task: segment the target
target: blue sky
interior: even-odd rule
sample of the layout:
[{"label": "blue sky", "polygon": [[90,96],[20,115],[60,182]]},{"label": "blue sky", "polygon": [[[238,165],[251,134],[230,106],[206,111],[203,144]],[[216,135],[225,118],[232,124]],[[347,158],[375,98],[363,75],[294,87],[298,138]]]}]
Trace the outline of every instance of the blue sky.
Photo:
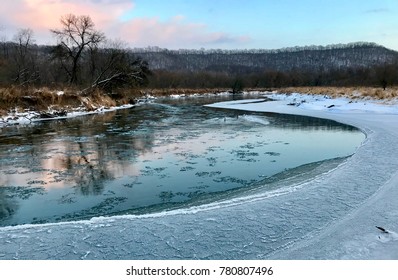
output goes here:
[{"label": "blue sky", "polygon": [[302,1],[284,0],[275,1],[269,0],[249,0],[245,1],[237,0],[201,0],[187,1],[181,0],[153,1],[137,0],[135,9],[125,15],[127,17],[159,17],[163,22],[177,15],[183,15],[187,21],[205,24],[210,31],[227,33],[232,37],[248,36],[248,40],[241,43],[237,42],[224,43],[226,48],[276,48],[300,45],[343,43],[358,41],[372,41],[398,49],[398,1],[368,1],[364,0],[326,1],[306,0]]},{"label": "blue sky", "polygon": [[298,1],[286,0],[141,0],[18,0],[6,2],[9,9],[0,8],[0,35],[11,37],[13,31],[17,28],[26,28],[26,25],[34,30],[38,41],[44,43],[52,41],[48,29],[56,27],[62,15],[69,13],[90,15],[99,28],[110,38],[117,38],[126,42],[129,46],[136,47],[156,46],[173,49],[186,48],[204,48],[243,49],[260,48],[269,49],[309,45],[322,45],[363,41],[374,42],[398,51],[398,0],[334,0],[304,0]]}]

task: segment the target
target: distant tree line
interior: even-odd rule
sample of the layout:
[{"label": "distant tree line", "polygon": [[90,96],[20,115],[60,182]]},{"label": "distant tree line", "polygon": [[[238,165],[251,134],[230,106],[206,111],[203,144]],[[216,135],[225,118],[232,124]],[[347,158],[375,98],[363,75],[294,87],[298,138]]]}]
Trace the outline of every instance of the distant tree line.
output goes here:
[{"label": "distant tree line", "polygon": [[80,90],[101,89],[110,93],[119,88],[128,88],[142,86],[153,88],[232,88],[235,92],[245,88],[274,88],[290,86],[367,86],[386,87],[398,84],[398,53],[373,43],[356,43],[341,45],[298,47],[275,50],[170,50],[153,47],[142,49],[128,49],[121,42],[108,40],[102,32],[95,29],[94,24],[89,16],[65,15],[60,22],[60,28],[49,30],[57,40],[56,46],[39,46],[35,43],[33,30],[29,29],[20,29],[10,41],[0,35],[0,86],[41,87],[57,87],[64,86],[75,87]]},{"label": "distant tree line", "polygon": [[137,49],[133,49],[132,52],[149,61],[151,69],[159,69],[193,71],[224,71],[242,73],[270,70],[275,71],[289,71],[293,69],[299,69],[303,71],[311,70],[340,69],[350,67],[365,67],[395,62],[398,57],[398,53],[373,43],[360,42],[343,45],[315,46],[288,48],[277,50],[177,50],[171,50],[155,48]]},{"label": "distant tree line", "polygon": [[312,71],[310,70],[304,71],[296,69],[288,71],[257,71],[250,73],[239,74],[226,72],[206,71],[199,71],[195,72],[181,71],[153,70],[153,74],[149,79],[149,86],[156,88],[233,88],[238,84],[243,88],[274,88],[296,86],[360,86],[381,87],[385,88],[394,85],[398,85],[398,64],[388,64],[388,65],[368,67],[353,68],[353,67],[337,70]]},{"label": "distant tree line", "polygon": [[133,49],[132,52],[148,61],[150,67],[154,73],[150,80],[150,84],[154,87],[193,87],[197,88],[204,87],[234,87],[237,83],[241,86],[252,88],[273,88],[291,86],[369,86],[384,87],[398,84],[398,53],[373,43],[365,43],[361,42],[344,45],[332,45],[324,47],[315,46],[290,48],[278,50],[181,50],[173,51],[157,48]]}]

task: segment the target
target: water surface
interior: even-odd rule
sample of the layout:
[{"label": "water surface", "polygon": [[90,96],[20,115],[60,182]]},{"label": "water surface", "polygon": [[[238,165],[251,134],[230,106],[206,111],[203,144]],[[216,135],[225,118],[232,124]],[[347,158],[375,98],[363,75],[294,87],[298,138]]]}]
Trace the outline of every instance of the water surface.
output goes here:
[{"label": "water surface", "polygon": [[188,98],[179,100],[166,99],[124,110],[72,119],[47,121],[30,125],[2,128],[0,138],[0,226],[30,223],[41,223],[85,219],[98,216],[125,214],[141,214],[187,207],[243,195],[249,192],[274,190],[285,185],[284,180],[304,180],[318,172],[324,172],[342,162],[344,158],[352,154],[364,139],[364,135],[355,128],[327,120],[306,117],[236,111],[210,108],[201,106],[221,100],[214,98]]}]

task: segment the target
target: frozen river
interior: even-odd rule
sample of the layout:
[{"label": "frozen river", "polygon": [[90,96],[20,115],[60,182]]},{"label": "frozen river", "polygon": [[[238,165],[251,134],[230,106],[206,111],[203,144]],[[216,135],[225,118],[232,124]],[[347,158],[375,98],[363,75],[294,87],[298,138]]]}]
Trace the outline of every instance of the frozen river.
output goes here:
[{"label": "frozen river", "polygon": [[[205,141],[201,140],[202,146],[197,148],[214,155],[215,161],[200,157],[192,158],[193,146],[178,145],[184,152],[183,164],[176,168],[177,174],[191,174],[189,184],[196,186],[198,178],[223,186],[237,184],[228,189],[216,190],[209,186],[209,192],[194,196],[170,194],[162,197],[169,201],[155,207],[163,207],[171,204],[174,209],[166,212],[151,209],[138,215],[127,214],[81,221],[3,227],[0,232],[2,250],[0,257],[6,259],[19,258],[28,259],[190,259],[337,258],[371,258],[377,256],[359,249],[371,245],[378,248],[386,243],[391,247],[389,237],[379,236],[374,227],[377,221],[388,227],[388,215],[395,215],[391,211],[381,219],[362,220],[362,215],[371,209],[370,205],[377,195],[383,195],[380,189],[387,184],[397,167],[396,163],[386,160],[395,151],[389,127],[383,129],[383,117],[373,119],[367,114],[334,114],[311,110],[300,111],[297,107],[279,107],[267,102],[248,103],[238,106],[233,104],[216,106],[248,110],[278,111],[284,113],[306,114],[343,121],[358,126],[368,134],[366,141],[359,147],[354,155],[346,159],[340,158],[351,154],[363,139],[363,135],[351,127],[338,125],[333,122],[307,118],[282,116],[282,123],[276,115],[214,109],[208,118],[204,118],[200,124],[195,121],[190,125],[188,133],[163,134],[165,141],[169,139],[190,140],[201,136],[194,133],[200,126],[205,126],[210,138]],[[283,155],[288,154],[295,141],[307,135],[315,137],[317,133],[329,133],[337,135],[347,133],[358,136],[354,146],[346,153],[309,160],[270,174],[265,173],[266,166],[272,166],[283,159]],[[241,163],[243,168],[248,164],[253,164],[249,170],[260,164],[264,169],[248,179],[239,177],[241,173],[236,170],[222,177],[223,169],[215,170],[224,157],[230,162],[232,154],[237,164]],[[225,155],[211,142],[211,131],[208,127],[214,126],[227,144],[231,131],[243,138],[237,147],[221,146]],[[295,136],[289,140],[282,138],[283,132],[275,140],[263,131],[274,127],[279,122],[287,125],[282,131],[304,131],[303,135]],[[186,161],[198,160],[194,168],[206,162],[208,169],[202,171],[189,169]],[[180,105],[167,103],[151,104],[152,108],[174,110]],[[315,148],[326,139],[311,138],[309,148]],[[327,151],[334,144],[338,146],[349,138],[345,137],[329,142]],[[118,168],[119,175],[108,181],[123,180],[122,168]],[[105,188],[96,196],[113,195]],[[156,160],[147,157],[143,162],[153,165]],[[350,221],[350,228],[345,225],[350,217],[356,217],[354,222]],[[173,119],[162,118],[160,123],[177,121]],[[167,154],[167,150],[161,150],[160,154]],[[149,177],[158,174],[150,172]],[[180,128],[186,131],[186,125]],[[319,250],[324,247],[330,250]]]},{"label": "frozen river", "polygon": [[363,134],[352,127],[325,120],[304,117],[246,112],[209,108],[201,106],[217,99],[164,100],[130,109],[93,116],[86,116],[74,119],[43,122],[24,127],[11,127],[3,129],[0,139],[0,203],[0,226],[24,224],[82,220],[100,216],[135,214],[139,215],[189,207],[246,195],[254,192],[275,191],[284,185],[278,182],[283,179],[299,181],[313,176],[312,172],[333,168],[354,152],[364,138]]}]

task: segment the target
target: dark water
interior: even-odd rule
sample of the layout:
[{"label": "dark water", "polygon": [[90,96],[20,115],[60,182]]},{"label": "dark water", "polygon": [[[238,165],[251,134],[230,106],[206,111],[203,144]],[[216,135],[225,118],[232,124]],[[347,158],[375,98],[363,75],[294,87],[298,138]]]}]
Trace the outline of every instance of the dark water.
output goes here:
[{"label": "dark water", "polygon": [[114,112],[71,119],[47,121],[27,126],[1,128],[0,143],[0,226],[30,223],[42,223],[83,219],[99,216],[126,214],[141,214],[197,205],[244,194],[248,190],[254,189],[263,191],[284,186],[274,183],[296,176],[305,176],[324,163],[333,163],[327,166],[331,168],[353,153],[363,140],[364,135],[356,129],[331,121],[305,117],[235,111],[206,108],[201,105],[221,101],[215,98],[195,98],[197,99],[164,100]]}]

